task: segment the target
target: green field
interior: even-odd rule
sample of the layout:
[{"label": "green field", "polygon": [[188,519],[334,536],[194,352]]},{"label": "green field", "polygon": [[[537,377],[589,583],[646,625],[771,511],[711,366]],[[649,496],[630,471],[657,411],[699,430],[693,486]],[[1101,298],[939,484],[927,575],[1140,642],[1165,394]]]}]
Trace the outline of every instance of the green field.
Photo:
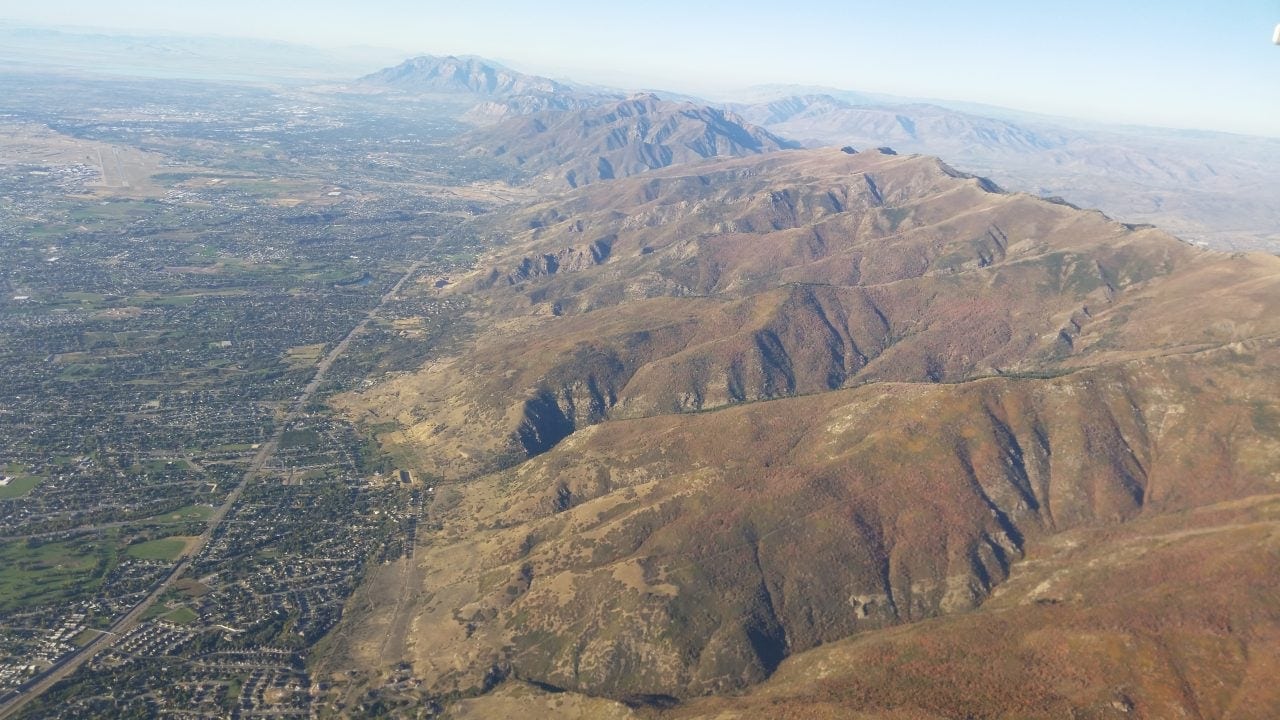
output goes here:
[{"label": "green field", "polygon": [[100,304],[106,300],[106,296],[100,293],[84,292],[76,292],[75,291],[62,293],[63,300],[70,303],[76,303],[92,305]]},{"label": "green field", "polygon": [[152,299],[145,303],[148,306],[184,306],[191,305],[198,301],[201,296],[192,294],[186,295],[177,295],[165,296]]},{"label": "green field", "polygon": [[171,612],[163,616],[164,619],[174,623],[183,625],[188,624],[196,620],[198,616],[194,611],[184,606],[177,608]]},{"label": "green field", "polygon": [[279,448],[282,450],[303,447],[315,447],[320,445],[323,440],[322,436],[316,431],[311,429],[297,429],[284,432],[281,438]]},{"label": "green field", "polygon": [[137,543],[129,546],[126,550],[127,554],[132,557],[145,560],[155,560],[172,561],[176,559],[185,551],[190,538],[176,536]]},{"label": "green field", "polygon": [[18,607],[28,607],[63,598],[73,597],[81,592],[90,591],[114,563],[114,548],[112,543],[74,541],[47,544],[32,548],[24,542],[13,542],[0,545],[0,612],[6,612]]},{"label": "green field", "polygon": [[141,618],[144,620],[148,620],[157,618],[167,614],[172,610],[168,605],[162,602],[157,602],[148,608]]},{"label": "green field", "polygon": [[75,381],[99,377],[107,373],[109,369],[107,365],[95,363],[82,363],[80,364],[70,364],[59,374],[59,378],[66,381]]},{"label": "green field", "polygon": [[256,448],[251,443],[240,443],[238,444],[227,444],[207,449],[211,452],[247,452]]},{"label": "green field", "polygon": [[214,508],[209,505],[191,505],[166,513],[150,517],[140,521],[139,524],[168,524],[193,521],[205,521],[212,515]]},{"label": "green field", "polygon": [[136,472],[143,472],[155,474],[159,474],[171,471],[180,471],[189,469],[190,467],[186,460],[180,459],[167,460],[160,458],[153,458],[145,461],[145,463],[133,465],[130,470]]},{"label": "green field", "polygon": [[20,476],[15,477],[6,485],[0,487],[0,499],[10,499],[24,496],[43,480],[43,478],[31,476]]}]

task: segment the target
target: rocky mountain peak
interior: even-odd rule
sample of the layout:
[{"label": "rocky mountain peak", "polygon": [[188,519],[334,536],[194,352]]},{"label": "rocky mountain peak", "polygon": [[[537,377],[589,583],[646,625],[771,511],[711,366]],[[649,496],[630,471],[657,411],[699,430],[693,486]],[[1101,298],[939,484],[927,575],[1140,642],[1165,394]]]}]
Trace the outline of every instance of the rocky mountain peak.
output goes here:
[{"label": "rocky mountain peak", "polygon": [[548,78],[521,73],[485,59],[473,57],[441,56],[419,56],[364,77],[359,82],[364,85],[380,85],[402,90],[420,92],[458,92],[500,97],[536,93],[572,93],[572,88]]}]

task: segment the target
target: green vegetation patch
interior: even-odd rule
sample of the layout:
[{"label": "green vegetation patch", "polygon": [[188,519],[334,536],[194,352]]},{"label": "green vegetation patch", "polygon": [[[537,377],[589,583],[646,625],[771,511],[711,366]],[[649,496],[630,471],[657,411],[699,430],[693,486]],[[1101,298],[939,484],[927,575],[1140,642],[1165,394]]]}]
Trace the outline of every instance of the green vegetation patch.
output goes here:
[{"label": "green vegetation patch", "polygon": [[280,443],[280,449],[287,449],[301,447],[315,447],[321,444],[322,438],[318,432],[312,429],[297,429],[283,432]]},{"label": "green vegetation patch", "polygon": [[1256,431],[1262,434],[1273,437],[1280,437],[1280,410],[1258,401],[1253,403],[1251,418],[1252,423]]},{"label": "green vegetation patch", "polygon": [[174,561],[187,549],[190,538],[182,536],[175,536],[132,544],[125,550],[130,557],[146,560]]},{"label": "green vegetation patch", "polygon": [[5,484],[0,486],[0,499],[11,499],[24,496],[37,486],[44,479],[41,477],[25,475],[10,476],[9,481]]},{"label": "green vegetation patch", "polygon": [[162,602],[156,602],[143,614],[142,619],[147,620],[157,618],[167,614],[172,610],[169,606]]},{"label": "green vegetation patch", "polygon": [[1066,278],[1065,289],[1073,291],[1080,295],[1084,295],[1103,285],[1104,279],[1098,266],[1083,260],[1079,260],[1074,263],[1070,275]]},{"label": "green vegetation patch", "polygon": [[64,292],[62,295],[63,300],[69,303],[76,303],[88,305],[97,305],[102,303],[106,300],[106,296],[100,293],[84,292],[72,292]]},{"label": "green vegetation patch", "polygon": [[118,199],[107,203],[98,203],[76,207],[69,211],[68,216],[72,221],[79,223],[128,220],[142,217],[150,212],[149,208],[139,203],[128,200]]},{"label": "green vegetation patch", "polygon": [[229,681],[226,694],[223,698],[223,705],[228,709],[235,707],[239,702],[244,680],[242,677],[234,677]]},{"label": "green vegetation patch", "polygon": [[313,365],[323,356],[326,345],[322,343],[309,345],[297,346],[288,349],[285,354],[285,362],[294,367],[308,367]]},{"label": "green vegetation patch", "polygon": [[152,458],[146,460],[144,463],[131,466],[131,471],[138,472],[145,472],[151,474],[161,474],[172,471],[182,471],[189,470],[190,466],[186,460],[180,458],[174,459]]},{"label": "green vegetation patch", "polygon": [[68,381],[76,381],[96,378],[107,374],[109,370],[108,366],[103,364],[89,363],[75,364],[70,365],[58,375],[60,379]]},{"label": "green vegetation patch", "polygon": [[148,518],[141,522],[156,524],[168,524],[195,521],[205,521],[212,515],[214,508],[209,505],[188,505],[177,510]]},{"label": "green vegetation patch", "polygon": [[115,556],[113,544],[87,540],[77,540],[33,546],[21,541],[0,544],[0,614],[21,607],[31,607],[93,591],[114,564]]},{"label": "green vegetation patch", "polygon": [[177,624],[185,625],[195,621],[199,617],[196,613],[188,607],[183,606],[177,608],[162,617],[164,619]]},{"label": "green vegetation patch", "polygon": [[888,220],[891,230],[896,232],[900,227],[910,216],[910,209],[897,207],[887,207],[880,209],[884,217]]},{"label": "green vegetation patch", "polygon": [[71,642],[77,647],[83,647],[101,635],[101,631],[91,628],[87,628],[80,632]]},{"label": "green vegetation patch", "polygon": [[200,297],[199,295],[192,294],[188,295],[177,295],[165,296],[151,299],[144,304],[147,306],[185,306],[194,304]]},{"label": "green vegetation patch", "polygon": [[365,429],[368,434],[375,435],[380,435],[399,431],[401,427],[400,423],[393,421],[387,421],[368,425]]}]

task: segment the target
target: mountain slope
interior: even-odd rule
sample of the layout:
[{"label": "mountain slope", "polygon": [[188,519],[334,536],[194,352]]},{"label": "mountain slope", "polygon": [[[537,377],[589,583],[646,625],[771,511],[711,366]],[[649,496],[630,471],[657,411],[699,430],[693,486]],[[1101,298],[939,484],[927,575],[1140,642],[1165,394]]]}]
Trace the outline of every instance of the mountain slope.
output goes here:
[{"label": "mountain slope", "polygon": [[[847,636],[972,609],[1007,578],[1032,543],[1071,529],[1155,516],[1267,491],[1280,470],[1275,427],[1254,419],[1254,403],[1267,396],[1278,347],[1273,342],[1081,371],[1055,379],[989,379],[959,385],[887,384],[737,407],[719,412],[606,422],[573,436],[518,469],[471,481],[440,515],[445,532],[418,556],[434,601],[416,609],[415,673],[438,691],[479,687],[491,667],[547,685],[616,698],[662,695],[680,697],[732,690],[765,679],[785,657]],[[1263,400],[1262,418],[1276,416],[1275,402]],[[1211,381],[1222,393],[1197,392]]]},{"label": "mountain slope", "polygon": [[[446,474],[473,472],[490,452],[520,455],[544,449],[575,428],[611,417],[634,417],[829,390],[872,381],[950,381],[1002,373],[1056,372],[1093,363],[1201,348],[1279,330],[1280,320],[1257,313],[1277,290],[1274,258],[1237,259],[1204,252],[1152,230],[1127,228],[1104,217],[1017,194],[1001,194],[978,179],[963,177],[931,158],[807,151],[676,168],[596,187],[476,226],[475,232],[509,245],[493,254],[487,270],[455,285],[498,317],[510,317],[502,332],[479,336],[474,356],[436,363],[427,384],[405,377],[364,398],[371,412],[406,423],[402,437],[424,464]],[[428,394],[458,422],[414,422],[413,398]],[[1194,316],[1187,316],[1177,300],[1194,291],[1227,297]]]},{"label": "mountain slope", "polygon": [[411,562],[427,596],[394,621],[399,603],[372,608],[364,621],[369,629],[411,622],[416,638],[403,657],[381,657],[373,645],[348,645],[348,660],[369,667],[405,661],[428,693],[479,692],[506,677],[639,703],[741,689],[771,677],[789,657],[829,643],[981,607],[1019,568],[1026,555],[1061,534],[1147,521],[1272,491],[1280,470],[1280,404],[1271,388],[1280,359],[1280,258],[1205,252],[1162,233],[996,187],[928,157],[814,150],[691,163],[604,183],[478,222],[470,229],[496,246],[482,268],[440,291],[467,296],[479,331],[467,350],[338,402],[352,418],[387,429],[381,440],[421,474],[449,482],[430,512],[439,529]]},{"label": "mountain slope", "polygon": [[746,697],[697,703],[670,714],[674,717],[800,717],[1149,718],[1194,717],[1242,720],[1272,717],[1280,706],[1280,693],[1270,680],[1280,669],[1280,613],[1269,599],[1277,591],[1280,496],[1267,494],[1101,530],[1079,530],[1040,544],[981,611],[833,644],[787,662],[770,681]]},{"label": "mountain slope", "polygon": [[1280,668],[1280,617],[1270,597],[1277,593],[1280,496],[1268,494],[1099,529],[1082,528],[1028,544],[1027,555],[979,611],[864,633],[799,654],[783,662],[771,679],[741,695],[700,699],[664,712],[633,710],[597,699],[509,681],[490,694],[451,705],[450,718],[495,717],[511,706],[532,720],[562,717],[580,708],[592,717],[735,718],[755,717],[888,720],[953,718],[1147,718],[1192,717],[1259,720],[1273,716],[1280,698],[1272,678]]},{"label": "mountain slope", "polygon": [[509,160],[514,166],[539,176],[536,182],[548,188],[573,188],[605,180],[610,180],[690,161],[716,157],[752,155],[793,147],[790,143],[723,111],[703,106],[665,101],[652,94],[642,94],[621,101],[571,112],[549,112],[514,118],[464,137],[462,143],[485,155]]}]

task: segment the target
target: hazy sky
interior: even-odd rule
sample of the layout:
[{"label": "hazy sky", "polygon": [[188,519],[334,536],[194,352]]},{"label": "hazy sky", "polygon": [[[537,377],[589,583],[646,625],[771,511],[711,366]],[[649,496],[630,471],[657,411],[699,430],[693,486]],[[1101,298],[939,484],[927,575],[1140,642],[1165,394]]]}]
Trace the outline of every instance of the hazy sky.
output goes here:
[{"label": "hazy sky", "polygon": [[519,69],[629,87],[649,86],[703,93],[760,83],[796,83],[986,103],[1090,119],[1280,135],[1280,47],[1270,44],[1272,29],[1280,20],[1280,0],[1166,0],[1156,3],[1127,0],[1028,0],[865,2],[858,0],[783,0],[767,3],[750,0],[672,0],[511,2],[504,0],[216,0],[44,0],[6,3],[0,17],[32,24],[90,26],[273,38],[318,45],[366,44],[398,48],[410,53],[472,53],[506,60]]}]

